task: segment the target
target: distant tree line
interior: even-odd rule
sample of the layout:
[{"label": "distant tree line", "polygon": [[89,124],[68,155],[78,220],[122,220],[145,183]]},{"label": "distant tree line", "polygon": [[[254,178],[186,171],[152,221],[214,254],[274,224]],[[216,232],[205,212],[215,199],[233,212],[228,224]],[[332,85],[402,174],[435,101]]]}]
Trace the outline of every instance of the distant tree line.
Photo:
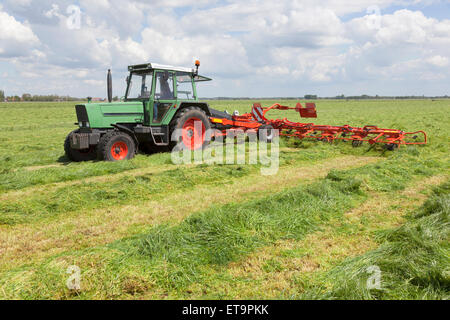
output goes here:
[{"label": "distant tree line", "polygon": [[303,97],[262,97],[264,98],[258,97],[216,97],[204,98],[200,97],[199,99],[202,100],[253,100],[257,99],[264,100],[296,100],[303,99]]},{"label": "distant tree line", "polygon": [[382,96],[377,95],[373,96],[365,94],[358,96],[350,96],[340,95],[332,97],[320,97],[316,95],[310,94],[305,95],[297,97],[251,97],[225,97],[203,98],[199,98],[202,100],[302,100],[331,99],[355,100],[374,99],[446,99],[450,98],[450,95],[436,96]]},{"label": "distant tree line", "polygon": [[[296,97],[263,97],[265,98],[257,97],[225,97],[203,98],[199,98],[202,100],[253,100],[257,99],[262,100],[298,100],[303,99],[307,100],[326,99],[362,100],[367,99],[446,99],[450,98],[450,95],[436,96],[389,96],[369,95],[365,94],[358,96],[346,96],[343,94],[332,97],[320,97],[314,94],[305,94],[307,95]],[[28,93],[25,93],[20,96],[16,95],[12,96],[6,96],[4,90],[0,90],[0,102],[5,101],[55,101],[83,101],[88,99],[86,98],[80,98],[67,96],[62,96],[54,94],[52,95],[32,95]],[[102,101],[105,99],[98,98],[94,98],[91,100]],[[119,99],[116,95],[112,101],[118,101]]]},{"label": "distant tree line", "polygon": [[77,101],[84,100],[79,98],[67,96],[60,96],[55,94],[51,95],[32,95],[28,93],[24,93],[21,97],[17,96],[10,96],[5,98],[9,101]]},{"label": "distant tree line", "polygon": [[56,95],[57,94],[49,95],[32,95],[28,93],[25,93],[20,96],[18,95],[14,95],[8,96],[6,95],[4,90],[0,90],[0,102],[6,101],[10,102],[27,101],[77,101],[87,100],[86,99],[68,96],[68,95],[64,96]]},{"label": "distant tree line", "polygon": [[450,98],[448,95],[438,96],[424,96],[426,95],[418,96],[413,96],[415,95],[407,96],[382,96],[376,95],[374,96],[365,94],[358,96],[346,96],[342,94],[334,97],[324,97],[319,99],[337,99],[354,100],[375,99],[446,99]]}]

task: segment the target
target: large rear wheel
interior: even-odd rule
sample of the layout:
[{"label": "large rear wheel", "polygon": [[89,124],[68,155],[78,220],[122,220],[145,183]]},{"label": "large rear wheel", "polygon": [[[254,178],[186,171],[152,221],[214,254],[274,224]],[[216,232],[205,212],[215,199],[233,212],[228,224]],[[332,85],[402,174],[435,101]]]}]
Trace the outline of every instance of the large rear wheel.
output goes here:
[{"label": "large rear wheel", "polygon": [[210,143],[210,139],[209,135],[211,127],[210,122],[205,112],[201,109],[197,107],[188,107],[180,111],[171,122],[171,142],[170,144],[172,149],[176,146],[180,147],[181,149],[196,150],[204,148]]},{"label": "large rear wheel", "polygon": [[97,157],[95,146],[90,146],[89,148],[85,149],[73,149],[70,144],[70,139],[72,134],[78,132],[78,130],[74,130],[67,136],[64,143],[64,147],[65,153],[68,159],[72,161],[77,162],[95,160]]},{"label": "large rear wheel", "polygon": [[116,161],[132,159],[136,152],[136,146],[134,140],[127,134],[123,132],[119,131],[111,131],[102,136],[98,145],[97,150],[98,158],[103,160],[110,161]]}]

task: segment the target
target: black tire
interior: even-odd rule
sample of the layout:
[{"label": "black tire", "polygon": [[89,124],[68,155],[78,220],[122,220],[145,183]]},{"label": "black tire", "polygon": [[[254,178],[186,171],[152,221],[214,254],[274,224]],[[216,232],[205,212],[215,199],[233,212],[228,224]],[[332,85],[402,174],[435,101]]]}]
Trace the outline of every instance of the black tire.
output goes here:
[{"label": "black tire", "polygon": [[270,125],[262,124],[258,129],[257,136],[258,134],[258,139],[263,142],[270,143],[273,141],[274,137],[274,128]]},{"label": "black tire", "polygon": [[75,130],[70,133],[67,136],[64,143],[64,147],[65,153],[68,159],[75,162],[88,161],[95,160],[97,157],[96,150],[95,146],[91,146],[90,148],[86,149],[82,149],[80,150],[71,148],[70,143],[70,138],[73,133],[76,133],[80,130]]},{"label": "black tire", "polygon": [[193,118],[195,118],[201,121],[205,130],[201,147],[195,147],[191,150],[202,149],[208,146],[212,138],[206,133],[210,133],[211,125],[209,119],[206,114],[201,108],[197,107],[187,107],[179,111],[173,119],[170,124],[170,149],[173,149],[176,145],[182,149],[192,149],[183,143],[183,137],[180,135],[174,137],[175,130],[182,130],[186,122]]},{"label": "black tire", "polygon": [[363,141],[359,140],[353,140],[352,142],[352,146],[356,148],[357,147],[361,146],[363,143]]},{"label": "black tire", "polygon": [[[110,131],[102,136],[97,147],[97,155],[100,160],[113,161],[127,160],[131,159],[135,156],[136,150],[136,145],[132,137],[124,132],[118,131]],[[113,149],[114,144],[117,146]]]},{"label": "black tire", "polygon": [[390,144],[386,144],[384,145],[385,149],[387,149],[389,151],[393,151],[398,148],[398,144],[392,143]]}]

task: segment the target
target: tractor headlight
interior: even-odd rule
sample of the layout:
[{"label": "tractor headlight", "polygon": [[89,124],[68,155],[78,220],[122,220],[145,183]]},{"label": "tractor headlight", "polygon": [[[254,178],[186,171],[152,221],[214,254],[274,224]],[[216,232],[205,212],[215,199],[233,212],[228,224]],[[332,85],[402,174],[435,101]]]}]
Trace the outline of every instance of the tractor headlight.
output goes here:
[{"label": "tractor headlight", "polygon": [[78,123],[79,127],[85,127],[89,128],[90,127],[90,123],[87,121],[79,121]]}]

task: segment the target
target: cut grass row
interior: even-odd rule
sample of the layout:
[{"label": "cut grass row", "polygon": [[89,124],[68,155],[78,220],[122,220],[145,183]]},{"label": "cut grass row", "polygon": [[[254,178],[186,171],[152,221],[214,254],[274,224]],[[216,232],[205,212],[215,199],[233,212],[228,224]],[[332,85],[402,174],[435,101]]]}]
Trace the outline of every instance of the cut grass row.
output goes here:
[{"label": "cut grass row", "polygon": [[[283,192],[274,196],[237,206],[232,205],[206,212],[200,215],[192,216],[176,227],[157,227],[148,234],[126,246],[128,252],[134,252],[134,258],[139,257],[143,263],[160,266],[155,277],[159,286],[169,289],[181,290],[185,288],[187,283],[202,281],[201,269],[206,266],[223,266],[252,252],[257,248],[273,243],[278,240],[287,239],[298,240],[317,229],[322,223],[342,215],[345,211],[361,202],[366,197],[359,185],[364,182],[367,189],[388,192],[402,189],[417,175],[430,175],[434,173],[432,168],[427,172],[423,170],[423,166],[410,158],[410,166],[393,159],[359,168],[343,171],[331,171],[323,181],[307,186]],[[394,179],[397,184],[391,184]]]},{"label": "cut grass row", "polygon": [[0,224],[14,225],[20,223],[30,222],[68,212],[79,210],[86,212],[101,207],[120,206],[130,202],[137,202],[164,197],[169,192],[183,192],[201,184],[223,184],[228,182],[230,178],[244,176],[250,173],[251,167],[233,166],[222,167],[214,166],[215,167],[178,168],[156,173],[150,173],[134,176],[120,178],[113,181],[81,183],[75,186],[69,185],[59,187],[55,190],[33,194],[24,199],[18,199],[2,201],[0,205],[1,216]]},{"label": "cut grass row", "polygon": [[[428,177],[409,183],[406,189],[400,192],[391,193],[383,192],[368,192],[368,200],[336,219],[332,219],[323,225],[319,231],[309,234],[299,241],[291,239],[278,241],[274,244],[263,248],[251,255],[232,263],[220,272],[209,270],[207,280],[200,284],[195,283],[186,290],[185,297],[197,299],[211,298],[238,299],[285,299],[306,298],[305,294],[310,292],[310,288],[322,286],[325,292],[331,286],[326,275],[330,270],[347,258],[363,254],[378,247],[377,234],[379,230],[397,227],[405,222],[405,216],[422,205],[426,198],[429,188],[440,184],[447,179],[445,175]],[[209,287],[209,294],[203,294],[203,287]],[[153,293],[149,292],[143,298],[151,298]]]},{"label": "cut grass row", "polygon": [[[52,168],[23,172],[18,176],[16,171],[12,174],[19,179],[5,180],[2,187],[19,188],[34,184],[47,183],[56,177],[60,180],[62,178],[69,180],[77,179],[81,176],[104,175],[108,173],[116,173],[126,171],[138,167],[148,167],[156,169],[142,174],[112,176],[104,179],[81,181],[75,184],[66,184],[33,188],[20,192],[7,193],[0,196],[2,200],[0,204],[0,224],[12,225],[37,220],[58,214],[82,209],[84,211],[107,206],[113,201],[115,206],[119,206],[131,201],[138,202],[150,199],[159,199],[169,192],[185,192],[199,185],[206,184],[212,185],[229,183],[233,179],[241,177],[260,170],[261,165],[225,165],[209,166],[205,165],[189,166],[179,166],[167,164],[170,160],[170,153],[154,155],[151,160],[153,165],[149,166],[146,158],[138,158],[131,161],[111,163],[81,164],[72,169]],[[280,157],[280,166],[297,166],[322,159],[337,157],[340,153],[334,148],[321,147],[325,149],[322,153],[317,150],[298,152],[281,152]],[[59,174],[45,175],[44,172],[55,172]]]},{"label": "cut grass row", "polygon": [[4,169],[2,174],[0,174],[0,193],[12,190],[19,190],[24,188],[28,188],[32,186],[43,185],[59,182],[80,180],[85,178],[97,176],[110,175],[135,169],[142,168],[164,166],[171,164],[170,159],[170,154],[161,154],[152,155],[150,160],[147,156],[139,156],[130,161],[112,162],[96,162],[66,163],[56,166],[51,165],[40,168],[29,168],[25,167],[16,169]]},{"label": "cut grass row", "polygon": [[[18,190],[32,186],[42,185],[59,182],[80,180],[89,177],[109,175],[136,169],[152,167],[168,167],[177,168],[179,166],[172,163],[171,154],[167,152],[148,155],[140,155],[129,161],[114,162],[94,161],[75,163],[64,163],[64,165],[50,165],[36,168],[30,167],[12,168],[0,170],[0,194],[12,190]],[[286,151],[296,151],[291,149],[285,148],[285,143],[281,142],[280,165],[288,164],[294,161],[302,161],[307,160],[312,161],[337,156],[343,152],[338,148],[331,148],[321,145],[314,146],[314,148],[304,149],[301,153],[297,152],[283,152]]]},{"label": "cut grass row", "polygon": [[[140,294],[149,291],[158,292],[159,297],[175,297],[186,296],[187,288],[196,283],[203,283],[208,274],[208,270],[222,271],[230,262],[238,260],[260,248],[287,239],[300,240],[306,235],[315,231],[328,221],[338,218],[351,208],[361,203],[366,197],[366,190],[389,192],[403,189],[411,180],[439,173],[442,169],[442,163],[436,160],[421,160],[415,155],[404,152],[381,162],[350,170],[330,172],[327,178],[307,186],[302,185],[258,200],[212,208],[200,213],[196,213],[177,225],[159,225],[139,236],[115,242],[108,246],[68,253],[49,260],[38,267],[11,270],[3,273],[3,290],[14,296],[30,298],[68,297],[72,294],[65,288],[65,268],[68,263],[79,265],[84,271],[85,286],[79,297],[104,298],[124,297],[128,293]],[[22,283],[28,283],[27,287],[19,286],[15,277]]]},{"label": "cut grass row", "polygon": [[275,176],[261,176],[258,171],[234,180],[227,184],[209,185],[197,185],[194,189],[179,193],[170,193],[161,198],[120,206],[101,208],[86,212],[70,212],[31,223],[5,227],[0,234],[0,271],[28,262],[36,263],[44,258],[60,252],[95,246],[108,243],[126,236],[130,236],[144,232],[149,226],[164,223],[176,224],[191,214],[212,207],[232,202],[237,203],[259,198],[261,194],[278,192],[287,187],[325,177],[330,169],[347,169],[378,161],[378,157],[364,157],[347,156],[324,160],[320,162],[299,164],[295,166],[282,167]]},{"label": "cut grass row", "polygon": [[[67,181],[77,181],[91,177],[111,175],[132,170],[146,168],[155,168],[159,167],[163,170],[171,167],[176,168],[177,166],[172,163],[170,153],[159,153],[151,155],[139,155],[130,161],[114,162],[100,162],[94,161],[79,163],[69,163],[51,164],[44,166],[9,168],[0,169],[0,195],[9,191]],[[280,165],[288,165],[295,161],[315,161],[347,154],[358,155],[366,155],[377,156],[390,154],[377,149],[368,152],[368,148],[360,148],[356,149],[347,144],[341,143],[332,146],[314,142],[301,141],[296,139],[281,139]]]},{"label": "cut grass row", "polygon": [[[396,228],[377,232],[377,241],[382,244],[376,249],[359,256],[348,259],[324,275],[320,280],[310,286],[309,290],[294,298],[334,299],[450,299],[450,225],[449,221],[450,209],[450,180],[433,189],[433,193],[420,209],[408,216],[405,224]],[[374,265],[379,271],[379,287],[375,288],[367,285],[370,274],[367,269]]]}]

